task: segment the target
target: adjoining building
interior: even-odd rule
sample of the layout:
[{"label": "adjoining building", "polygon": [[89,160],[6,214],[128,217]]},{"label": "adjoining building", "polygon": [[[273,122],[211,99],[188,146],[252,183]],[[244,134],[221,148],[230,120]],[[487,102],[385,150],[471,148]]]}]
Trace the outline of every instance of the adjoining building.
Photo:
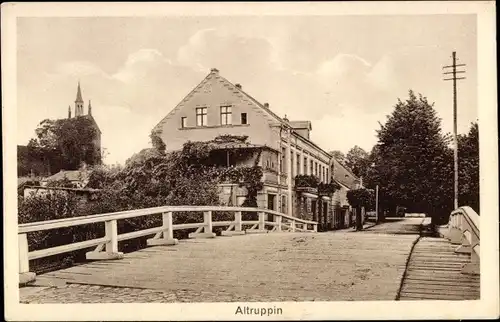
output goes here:
[{"label": "adjoining building", "polygon": [[[256,151],[246,154],[251,156],[244,160],[233,159],[228,152],[228,166],[241,166],[253,163],[263,168],[263,188],[258,194],[257,199],[258,207],[276,210],[293,216],[328,222],[333,210],[332,198],[336,197],[327,189],[321,189],[337,181],[346,189],[352,189],[353,185],[347,181],[357,181],[356,177],[349,172],[351,178],[340,178],[335,172],[343,166],[334,164],[333,156],[310,140],[311,122],[306,120],[294,121],[279,117],[268,103],[261,103],[244,91],[240,84],[233,84],[219,74],[218,70],[214,68],[173,110],[157,124],[153,130],[165,143],[167,152],[182,149],[184,143],[191,141],[208,141],[222,135],[241,136],[248,136],[248,143],[233,145],[221,146],[220,150],[231,151],[242,149]],[[230,182],[222,186],[221,200],[228,203],[242,204],[246,193]],[[338,200],[343,199],[339,193]]]}]

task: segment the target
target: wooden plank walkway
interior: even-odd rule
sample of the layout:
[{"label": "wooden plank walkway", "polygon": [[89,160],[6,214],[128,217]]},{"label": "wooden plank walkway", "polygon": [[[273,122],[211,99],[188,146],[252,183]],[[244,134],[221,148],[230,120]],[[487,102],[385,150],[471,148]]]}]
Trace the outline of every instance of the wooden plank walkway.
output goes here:
[{"label": "wooden plank walkway", "polygon": [[456,254],[454,251],[458,245],[451,245],[445,238],[423,237],[417,243],[411,255],[407,271],[400,294],[400,300],[475,300],[480,299],[480,279],[479,275],[467,275],[461,273],[462,265],[469,261],[470,255]]},{"label": "wooden plank walkway", "polygon": [[[127,254],[123,260],[94,262],[38,276],[38,283],[54,280],[82,285],[78,287],[49,288],[37,293],[21,289],[21,301],[27,303],[75,303],[136,301],[165,302],[269,301],[395,300],[410,251],[417,235],[388,235],[356,232],[349,230],[323,233],[270,233],[199,240],[181,240],[179,245],[171,247],[153,247]],[[146,289],[157,293],[142,296],[139,289]]]},{"label": "wooden plank walkway", "polygon": [[362,232],[356,232],[351,229],[324,233],[270,233],[208,239],[182,240],[175,246],[157,246],[126,254],[123,260],[93,262],[37,276],[36,287],[25,287],[20,289],[20,302],[25,303],[115,303],[119,302],[138,303],[206,302],[305,301],[399,300],[462,300],[479,298],[479,276],[461,275],[460,268],[468,259],[468,255],[460,255],[453,252],[456,247],[443,238],[420,237],[421,226],[429,221],[422,218],[389,219],[386,223],[369,228]]}]

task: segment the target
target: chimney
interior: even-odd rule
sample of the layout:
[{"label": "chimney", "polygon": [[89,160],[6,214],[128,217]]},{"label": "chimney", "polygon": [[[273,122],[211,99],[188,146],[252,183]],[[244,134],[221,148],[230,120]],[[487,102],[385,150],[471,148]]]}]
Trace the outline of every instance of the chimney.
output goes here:
[{"label": "chimney", "polygon": [[265,102],[267,103],[264,103],[264,107],[269,109],[269,103]]},{"label": "chimney", "polygon": [[238,83],[234,85],[236,86],[236,87],[241,90],[242,88],[241,84]]},{"label": "chimney", "polygon": [[219,72],[220,71],[216,68],[212,68],[211,71],[211,73],[218,74]]}]

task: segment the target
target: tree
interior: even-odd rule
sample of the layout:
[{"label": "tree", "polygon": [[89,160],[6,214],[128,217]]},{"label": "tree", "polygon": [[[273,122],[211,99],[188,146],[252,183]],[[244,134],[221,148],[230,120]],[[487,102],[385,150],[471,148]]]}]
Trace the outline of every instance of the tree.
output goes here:
[{"label": "tree", "polygon": [[46,119],[41,122],[35,131],[36,138],[31,139],[28,145],[28,152],[31,157],[37,159],[41,159],[47,168],[46,173],[55,173],[62,169],[71,170],[77,170],[83,162],[89,165],[101,164],[102,158],[101,153],[95,144],[98,134],[90,119],[82,117],[68,119],[54,120]]},{"label": "tree", "polygon": [[345,164],[356,176],[361,177],[366,177],[367,172],[370,165],[369,154],[363,149],[356,145],[348,151],[346,158]]},{"label": "tree", "polygon": [[459,172],[459,206],[463,205],[467,205],[473,208],[475,211],[479,213],[479,141],[478,123],[472,123],[468,135],[458,135],[458,150]]},{"label": "tree", "polygon": [[453,206],[453,189],[452,154],[445,136],[441,132],[440,121],[433,107],[422,94],[417,97],[410,89],[409,99],[403,102],[399,99],[393,112],[388,118],[386,123],[377,131],[378,143],[370,158],[373,165],[367,172],[367,183],[373,188],[377,183],[380,188],[380,207],[394,211],[397,206],[404,206],[411,212],[422,212],[431,215],[434,221],[446,220]]},{"label": "tree", "polygon": [[150,135],[151,143],[153,147],[161,152],[165,152],[166,148],[166,145],[157,132],[153,131],[152,131]]},{"label": "tree", "polygon": [[346,157],[344,153],[338,150],[333,150],[335,151],[331,151],[330,153],[340,164],[345,165],[346,161]]}]

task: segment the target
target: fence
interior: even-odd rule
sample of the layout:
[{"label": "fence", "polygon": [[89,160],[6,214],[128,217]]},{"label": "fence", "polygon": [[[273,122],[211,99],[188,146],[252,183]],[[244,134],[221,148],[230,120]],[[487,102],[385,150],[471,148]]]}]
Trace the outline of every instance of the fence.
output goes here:
[{"label": "fence", "polygon": [[466,264],[462,267],[462,273],[469,274],[479,274],[480,254],[480,244],[479,229],[480,217],[473,209],[468,206],[463,206],[452,212],[449,219],[448,228],[448,237],[451,243],[461,245],[456,248],[455,252],[459,253],[470,254],[470,262]]},{"label": "fence", "polygon": [[[213,227],[228,227],[220,233],[223,237],[248,233],[279,232],[283,231],[296,232],[317,232],[317,222],[300,219],[274,211],[265,209],[242,207],[192,206],[166,206],[160,207],[78,217],[29,223],[19,225],[18,235],[20,284],[24,284],[35,279],[35,274],[29,271],[29,260],[41,258],[96,246],[93,251],[86,253],[86,258],[90,260],[117,259],[123,258],[123,253],[119,252],[118,242],[135,238],[149,236],[154,236],[146,241],[149,246],[159,245],[176,245],[179,241],[173,238],[173,230],[196,229],[193,233],[189,233],[189,238],[214,238]],[[105,236],[98,238],[70,244],[33,251],[29,251],[27,233],[84,225],[94,223],[103,223],[105,227]],[[162,226],[125,233],[118,235],[117,221],[125,219],[143,216],[150,216],[162,214]],[[203,222],[178,224],[173,224],[173,216],[180,212],[184,213],[188,212],[203,213]],[[234,220],[228,221],[212,221],[212,212],[228,212],[234,214]],[[242,220],[242,213],[253,213],[258,215],[258,220]],[[250,227],[244,230],[243,226]]]}]

